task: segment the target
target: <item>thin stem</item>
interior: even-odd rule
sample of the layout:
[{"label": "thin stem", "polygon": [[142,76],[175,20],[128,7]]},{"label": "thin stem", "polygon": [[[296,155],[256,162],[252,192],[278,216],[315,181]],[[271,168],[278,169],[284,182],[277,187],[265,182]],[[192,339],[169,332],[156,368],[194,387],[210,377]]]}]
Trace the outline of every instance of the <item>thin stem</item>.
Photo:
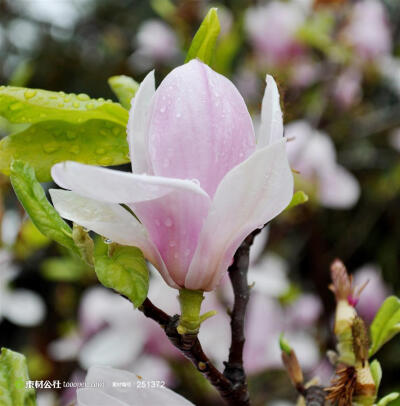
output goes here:
[{"label": "thin stem", "polygon": [[250,404],[245,371],[243,365],[243,351],[245,342],[244,325],[246,310],[250,295],[250,289],[247,279],[247,275],[249,264],[249,255],[250,249],[255,237],[261,231],[257,229],[246,238],[235,254],[233,262],[228,271],[234,294],[234,304],[231,315],[231,343],[228,362],[225,362],[225,366],[224,375],[231,381],[233,385],[240,393],[244,405]]}]

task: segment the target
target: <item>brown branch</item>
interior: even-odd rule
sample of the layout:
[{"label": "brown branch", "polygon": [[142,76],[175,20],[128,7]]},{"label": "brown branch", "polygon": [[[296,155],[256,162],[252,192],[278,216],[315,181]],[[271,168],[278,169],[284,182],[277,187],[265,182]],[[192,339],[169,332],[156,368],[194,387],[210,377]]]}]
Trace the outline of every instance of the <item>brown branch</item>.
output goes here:
[{"label": "brown branch", "polygon": [[243,405],[249,405],[250,403],[245,371],[243,365],[243,351],[245,342],[244,325],[246,310],[250,295],[250,290],[247,279],[247,275],[249,264],[249,256],[250,248],[255,237],[261,230],[257,229],[248,236],[235,253],[234,260],[228,271],[234,294],[234,304],[231,315],[231,343],[228,362],[224,362],[225,366],[224,374],[229,380],[240,394]]},{"label": "brown branch", "polygon": [[218,391],[227,404],[233,406],[245,406],[249,403],[242,400],[242,393],[240,389],[235,388],[231,381],[219,371],[212,363],[205,354],[199,341],[196,335],[180,335],[176,329],[179,319],[179,315],[170,316],[157,307],[147,298],[139,309],[143,312],[145,316],[157,322],[163,328],[171,343],[185,355],[193,364],[197,369]]}]

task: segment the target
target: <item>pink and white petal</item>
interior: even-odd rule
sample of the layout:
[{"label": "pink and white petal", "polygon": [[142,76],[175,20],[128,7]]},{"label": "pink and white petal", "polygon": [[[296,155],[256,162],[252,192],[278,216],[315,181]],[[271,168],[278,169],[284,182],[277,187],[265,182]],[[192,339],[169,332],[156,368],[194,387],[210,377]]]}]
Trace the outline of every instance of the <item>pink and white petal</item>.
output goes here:
[{"label": "pink and white petal", "polygon": [[[139,378],[135,375],[127,371],[104,367],[93,367],[89,369],[86,381],[88,383],[104,382],[104,387],[97,389],[93,391],[100,391],[108,395],[112,399],[117,399],[124,405],[129,405],[152,406],[157,405],[194,406],[190,402],[174,392],[164,387],[159,387],[151,389],[151,391],[144,390],[137,385]],[[118,388],[112,385],[113,382],[130,382],[130,386]]]},{"label": "pink and white petal", "polygon": [[361,192],[359,183],[358,182],[354,175],[353,175],[343,167],[338,165],[332,170],[321,174],[319,181],[319,196],[321,204],[325,207],[343,209],[350,208],[355,205],[359,198]]},{"label": "pink and white petal", "polygon": [[221,180],[228,171],[251,155],[255,148],[255,137],[252,121],[244,101],[233,83],[198,60],[193,60],[173,70],[164,80],[156,91],[149,129],[149,151],[152,167],[156,175],[185,179],[197,179],[204,190],[212,197]]},{"label": "pink and white petal", "polygon": [[279,140],[283,137],[283,117],[280,105],[280,100],[278,88],[276,83],[272,76],[268,75],[266,77],[266,87],[262,102],[261,115],[261,123],[257,141],[257,148],[259,149]]},{"label": "pink and white petal", "polygon": [[103,392],[98,388],[79,388],[77,391],[77,406],[129,406],[129,404],[125,402],[120,401],[117,399],[110,396]]},{"label": "pink and white petal", "polygon": [[201,230],[211,204],[210,198],[199,194],[195,194],[190,191],[176,190],[176,191],[160,198],[147,202],[143,202],[135,203],[130,205],[135,214],[146,228],[152,241],[160,254],[165,264],[169,274],[176,284],[182,287],[192,258],[196,248]]},{"label": "pink and white petal", "polygon": [[117,204],[98,201],[85,197],[73,192],[57,189],[49,189],[53,205],[61,216],[101,235],[119,244],[137,247],[141,249],[144,255],[159,271],[169,285],[177,287],[169,276],[164,263],[160,256],[159,252],[150,239],[146,229],[134,216],[121,206]]},{"label": "pink and white petal", "polygon": [[199,242],[185,281],[185,287],[191,289],[212,290],[218,283],[232,260],[234,253],[246,236],[255,229],[262,226],[280,213],[289,203],[293,194],[293,178],[286,154],[286,140],[282,139],[262,149],[257,150],[250,158],[230,171],[222,181],[217,190],[208,215],[200,235]]},{"label": "pink and white petal", "polygon": [[3,296],[2,300],[3,302],[3,316],[13,323],[22,326],[30,327],[40,324],[43,320],[46,314],[46,308],[43,299],[37,294],[31,291],[24,289],[17,289],[4,292],[2,292]]},{"label": "pink and white petal", "polygon": [[96,334],[82,346],[78,359],[81,366],[86,369],[94,365],[107,365],[115,367],[122,367],[126,366],[140,354],[143,350],[145,339],[145,335],[143,329],[133,329],[128,325],[123,328],[117,328],[112,326],[103,330]]},{"label": "pink and white petal", "polygon": [[150,176],[143,174],[135,174],[99,167],[88,165],[70,161],[66,161],[53,166],[51,171],[54,181],[63,188],[71,190],[83,196],[98,200],[105,202],[116,203],[129,203],[145,201],[156,199],[176,190],[183,190],[206,196],[208,195],[197,184],[189,180],[177,179],[173,179],[164,177]]},{"label": "pink and white petal", "polygon": [[150,173],[147,160],[148,156],[147,141],[147,135],[151,105],[155,91],[155,86],[154,71],[150,71],[142,82],[132,102],[132,106],[130,111],[127,129],[128,141],[130,149],[130,154],[132,169],[133,172],[138,173]]}]

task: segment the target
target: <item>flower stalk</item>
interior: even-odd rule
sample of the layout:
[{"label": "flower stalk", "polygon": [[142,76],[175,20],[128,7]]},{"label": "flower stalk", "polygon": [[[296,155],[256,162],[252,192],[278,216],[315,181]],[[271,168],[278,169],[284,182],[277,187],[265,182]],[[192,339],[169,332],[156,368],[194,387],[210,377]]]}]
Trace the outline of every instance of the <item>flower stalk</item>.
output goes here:
[{"label": "flower stalk", "polygon": [[200,316],[201,306],[204,299],[204,291],[199,290],[180,289],[178,297],[181,309],[181,314],[177,328],[178,333],[182,335],[186,334],[190,334],[194,335],[198,334],[199,329],[202,322],[216,314],[216,311],[211,311],[204,314]]}]

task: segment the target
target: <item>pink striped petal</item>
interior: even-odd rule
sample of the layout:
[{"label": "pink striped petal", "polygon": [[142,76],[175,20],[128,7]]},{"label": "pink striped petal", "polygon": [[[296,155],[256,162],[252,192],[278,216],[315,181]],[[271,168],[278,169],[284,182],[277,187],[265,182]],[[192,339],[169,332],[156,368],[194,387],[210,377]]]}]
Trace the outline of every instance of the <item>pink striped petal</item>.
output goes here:
[{"label": "pink striped petal", "polygon": [[262,102],[261,119],[260,131],[257,140],[257,148],[262,148],[282,138],[283,134],[283,118],[280,103],[279,93],[277,85],[272,76],[268,75],[266,77],[266,88]]},{"label": "pink striped petal", "polygon": [[192,61],[175,69],[166,77],[157,90],[155,95],[149,130],[149,154],[154,174],[168,177],[186,179],[197,179],[210,196],[214,194],[220,181],[229,170],[247,158],[255,150],[255,138],[252,122],[243,99],[233,84],[228,79],[217,73],[198,60]]},{"label": "pink striped petal", "polygon": [[178,287],[169,275],[166,267],[157,249],[149,238],[146,228],[137,221],[135,217],[120,205],[113,203],[105,203],[81,196],[73,192],[56,189],[50,189],[50,193],[52,200],[54,206],[61,216],[101,235],[113,241],[122,245],[134,246],[140,248],[145,256],[159,271],[167,283],[173,287]]},{"label": "pink striped petal", "polygon": [[188,191],[179,190],[152,201],[135,203],[131,205],[133,210],[139,219],[146,228],[149,234],[151,239],[157,248],[174,282],[180,286],[184,286],[185,279],[192,258],[197,245],[200,233],[211,203],[209,198],[199,194],[195,194]]},{"label": "pink striped petal", "polygon": [[136,173],[150,173],[147,160],[147,133],[149,121],[150,106],[155,92],[155,86],[154,71],[151,71],[142,82],[132,102],[132,107],[130,111],[127,129],[128,141],[130,149],[130,155],[132,166],[132,171]]},{"label": "pink striped petal", "polygon": [[280,213],[289,203],[293,194],[293,177],[288,162],[285,149],[286,141],[282,139],[262,149],[257,150],[250,158],[230,171],[223,179],[217,190],[211,207],[200,236],[199,242],[185,281],[185,287],[189,289],[196,289],[211,290],[217,285],[230,263],[236,250],[246,236],[255,229],[262,226]]}]

